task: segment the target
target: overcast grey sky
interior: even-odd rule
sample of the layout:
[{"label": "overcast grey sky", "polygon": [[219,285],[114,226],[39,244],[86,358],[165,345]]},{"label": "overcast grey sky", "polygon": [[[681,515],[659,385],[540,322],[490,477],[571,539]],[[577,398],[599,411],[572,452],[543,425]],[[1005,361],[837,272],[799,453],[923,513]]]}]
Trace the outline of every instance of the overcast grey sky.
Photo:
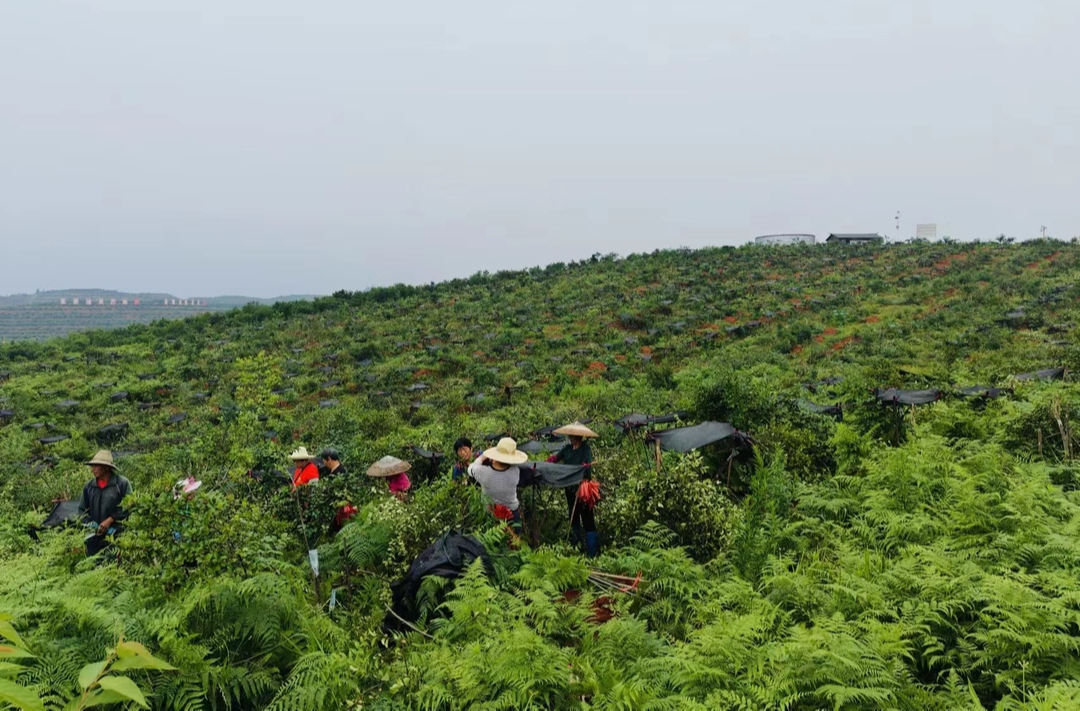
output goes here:
[{"label": "overcast grey sky", "polygon": [[942,233],[963,239],[1037,235],[1040,224],[1061,238],[1080,234],[1080,90],[1080,4],[1073,1],[925,0],[910,2],[772,0],[732,3],[711,0],[377,1],[339,0],[7,0],[0,7],[0,293],[89,286],[180,295],[322,293],[404,281],[412,283],[586,257],[590,254],[743,243],[757,234],[787,231],[879,231],[893,237],[897,209],[905,238],[918,222],[939,222]]}]

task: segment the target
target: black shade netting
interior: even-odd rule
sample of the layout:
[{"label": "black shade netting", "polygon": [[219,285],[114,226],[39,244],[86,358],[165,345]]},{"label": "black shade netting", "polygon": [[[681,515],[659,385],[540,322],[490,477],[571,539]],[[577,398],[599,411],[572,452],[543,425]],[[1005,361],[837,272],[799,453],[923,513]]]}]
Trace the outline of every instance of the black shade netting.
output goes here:
[{"label": "black shade netting", "polygon": [[657,442],[662,449],[682,453],[689,452],[736,435],[738,431],[731,424],[708,421],[697,425],[672,429],[650,433],[649,439]]},{"label": "black shade netting", "polygon": [[906,390],[891,388],[887,389],[878,389],[874,391],[875,397],[885,405],[922,405],[934,402],[941,398],[941,391],[936,389],[916,390]]},{"label": "black shade netting", "polygon": [[965,397],[990,399],[1000,397],[1008,393],[1009,389],[986,386],[976,385],[959,388],[957,391],[960,396]]},{"label": "black shade netting", "polygon": [[519,466],[519,477],[518,486],[523,487],[536,485],[554,488],[565,488],[580,484],[584,477],[589,467],[585,465],[567,464],[544,462],[528,462]]}]

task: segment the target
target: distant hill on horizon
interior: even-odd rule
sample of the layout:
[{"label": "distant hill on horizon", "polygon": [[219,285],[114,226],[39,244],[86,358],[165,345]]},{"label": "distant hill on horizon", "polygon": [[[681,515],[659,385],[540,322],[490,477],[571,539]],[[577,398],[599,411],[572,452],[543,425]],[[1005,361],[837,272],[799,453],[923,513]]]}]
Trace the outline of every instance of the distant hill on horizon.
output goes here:
[{"label": "distant hill on horizon", "polygon": [[0,295],[0,307],[33,305],[53,303],[59,303],[60,299],[86,298],[95,299],[121,299],[148,301],[169,299],[186,300],[203,300],[215,305],[230,304],[242,306],[249,303],[270,304],[286,301],[311,300],[320,295],[287,295],[265,298],[236,295],[224,295],[212,296],[198,295],[180,296],[163,292],[126,292],[97,288],[70,288],[55,290],[40,290],[32,294],[22,294]]},{"label": "distant hill on horizon", "polygon": [[317,295],[295,295],[261,298],[238,295],[180,297],[166,293],[137,293],[95,288],[74,288],[68,289],[38,291],[33,294],[14,294],[0,297],[0,342],[20,340],[42,340],[84,330],[119,328],[136,323],[150,323],[157,320],[184,318],[208,312],[226,311],[253,303],[265,306],[280,302],[313,300]]}]

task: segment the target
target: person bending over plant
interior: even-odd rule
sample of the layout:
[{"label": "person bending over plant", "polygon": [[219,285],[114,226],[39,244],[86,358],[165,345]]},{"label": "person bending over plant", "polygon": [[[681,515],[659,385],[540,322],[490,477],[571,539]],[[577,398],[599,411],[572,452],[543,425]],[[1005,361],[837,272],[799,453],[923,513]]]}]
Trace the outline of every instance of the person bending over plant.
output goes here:
[{"label": "person bending over plant", "polygon": [[483,494],[492,501],[491,512],[499,518],[507,517],[516,536],[521,534],[520,505],[517,496],[517,488],[520,474],[518,465],[528,461],[528,454],[517,450],[516,440],[505,436],[498,442],[497,446],[484,451],[480,458],[468,467],[468,474],[480,484]]},{"label": "person bending over plant", "polygon": [[385,478],[390,492],[398,499],[404,501],[407,492],[411,487],[411,483],[406,473],[411,469],[411,464],[390,455],[384,457],[370,467],[367,472],[369,477]]},{"label": "person bending over plant", "polygon": [[118,523],[128,518],[129,512],[122,510],[121,503],[132,490],[130,482],[124,477],[117,473],[112,453],[107,450],[101,450],[87,463],[91,468],[94,478],[84,486],[79,511],[88,525],[96,526],[94,533],[86,538],[86,555],[92,556],[109,547],[110,543],[108,536],[118,534],[122,528]]}]

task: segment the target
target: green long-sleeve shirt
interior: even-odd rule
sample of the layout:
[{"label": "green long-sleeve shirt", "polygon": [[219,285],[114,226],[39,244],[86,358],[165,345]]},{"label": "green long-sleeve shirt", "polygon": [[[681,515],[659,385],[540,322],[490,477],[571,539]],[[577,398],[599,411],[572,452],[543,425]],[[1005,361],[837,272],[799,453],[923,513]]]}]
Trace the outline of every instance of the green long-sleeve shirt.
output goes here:
[{"label": "green long-sleeve shirt", "polygon": [[592,455],[590,446],[588,442],[584,442],[575,450],[571,444],[566,445],[555,454],[556,462],[564,464],[582,465],[592,462]]}]

